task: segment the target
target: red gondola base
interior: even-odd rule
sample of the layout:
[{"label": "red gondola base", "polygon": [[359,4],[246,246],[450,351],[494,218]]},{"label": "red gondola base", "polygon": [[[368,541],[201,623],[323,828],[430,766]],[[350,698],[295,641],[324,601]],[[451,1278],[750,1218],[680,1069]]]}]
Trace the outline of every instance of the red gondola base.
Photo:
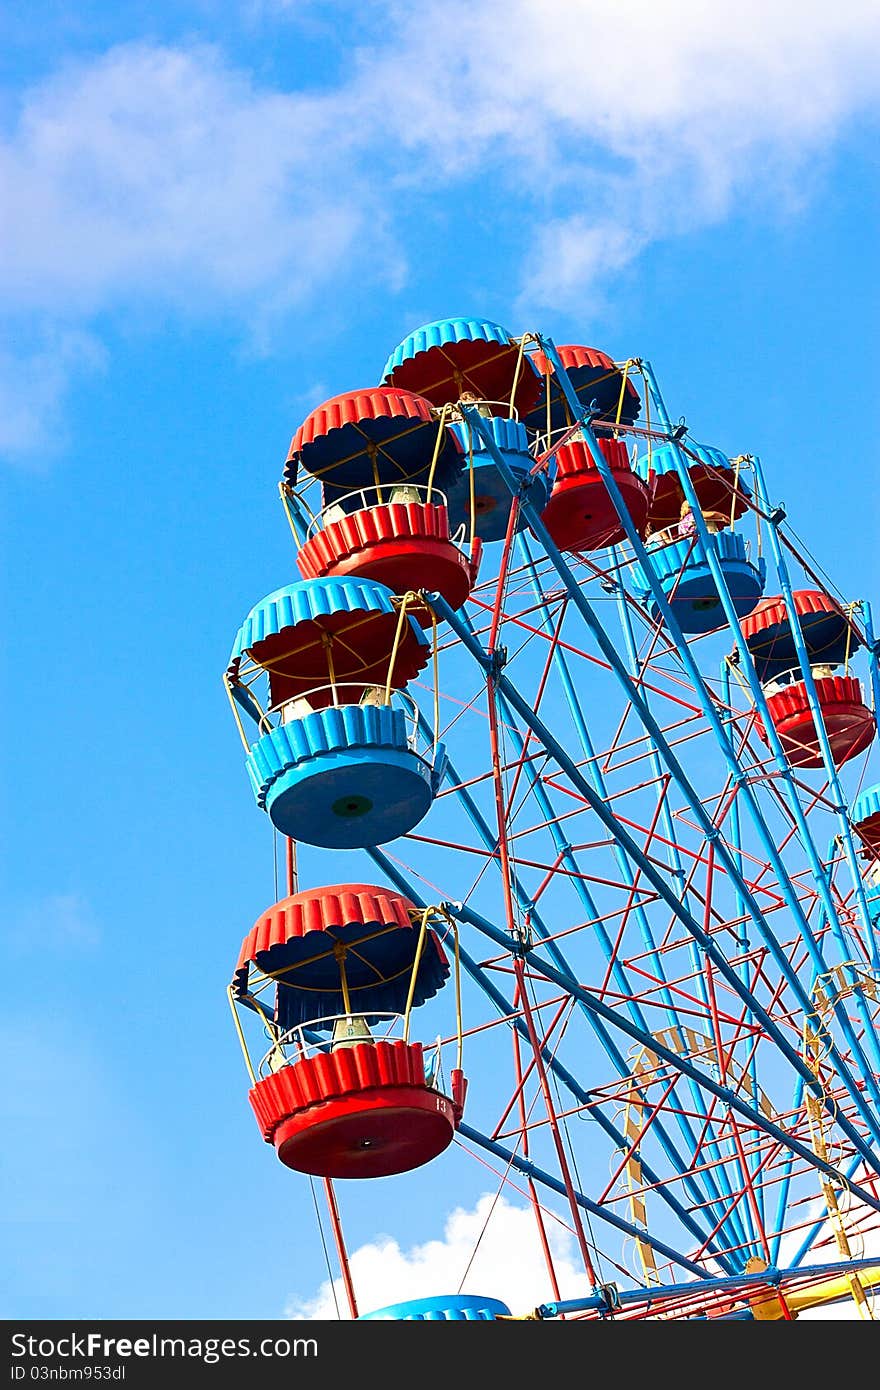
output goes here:
[{"label": "red gondola base", "polygon": [[283,1165],[297,1171],[330,1178],[373,1178],[402,1173],[427,1164],[447,1148],[462,1115],[467,1082],[458,1068],[451,1074],[451,1098],[426,1083],[422,1044],[380,1041],[360,1043],[300,1059],[259,1081],[249,1095],[265,1140],[273,1144]]},{"label": "red gondola base", "polygon": [[[558,448],[556,455],[557,473],[549,499],[541,518],[554,542],[563,551],[577,551],[598,549],[621,542],[626,534],[616,509],[586,443],[580,439]],[[648,513],[650,496],[648,486],[631,468],[625,444],[619,440],[599,439],[598,444],[611,470],[637,532],[643,537]]]},{"label": "red gondola base", "polygon": [[[359,510],[332,521],[306,541],[296,556],[300,571],[305,579],[351,575],[383,583],[397,595],[421,590],[438,593],[456,610],[466,601],[475,582],[481,556],[481,542],[476,537],[470,559],[450,538],[447,506],[438,503],[392,502]],[[424,624],[431,621],[425,605],[411,608],[412,615]]]},{"label": "red gondola base", "polygon": [[[832,676],[815,681],[816,691],[835,766],[839,766],[866,749],[876,734],[876,717],[863,701],[860,683],[854,677]],[[768,710],[790,765],[796,767],[818,767],[823,764],[819,738],[809,705],[805,683],[800,680],[770,696],[767,702]],[[756,728],[761,738],[767,741],[763,721],[758,717]]]}]

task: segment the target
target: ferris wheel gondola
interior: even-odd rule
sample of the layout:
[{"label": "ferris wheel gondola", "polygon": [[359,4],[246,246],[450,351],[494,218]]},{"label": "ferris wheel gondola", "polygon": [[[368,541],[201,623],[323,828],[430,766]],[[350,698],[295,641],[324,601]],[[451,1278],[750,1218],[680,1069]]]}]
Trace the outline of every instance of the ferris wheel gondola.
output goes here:
[{"label": "ferris wheel gondola", "polygon": [[[844,1298],[871,1320],[880,1273],[869,1246],[880,1237],[880,802],[875,774],[880,658],[867,599],[840,600],[773,502],[760,456],[701,444],[671,419],[651,363],[509,331],[489,318],[445,318],[412,331],[387,357],[381,387],[346,393],[315,408],[295,433],[280,486],[302,578],[259,601],[241,625],[224,675],[257,805],[287,845],[288,892],[263,913],[243,941],[229,991],[260,1134],[291,1172],[323,1178],[349,1316],[360,1320],[788,1319]],[[544,1282],[529,1312],[507,1287],[356,1292],[333,1182],[388,1178],[386,1207],[366,1208],[378,1227],[394,1221],[394,1182],[406,1173],[435,1197],[453,1163],[527,1211]],[[546,1231],[562,1225],[575,1255],[560,1265]],[[298,887],[304,863],[315,886]]]}]

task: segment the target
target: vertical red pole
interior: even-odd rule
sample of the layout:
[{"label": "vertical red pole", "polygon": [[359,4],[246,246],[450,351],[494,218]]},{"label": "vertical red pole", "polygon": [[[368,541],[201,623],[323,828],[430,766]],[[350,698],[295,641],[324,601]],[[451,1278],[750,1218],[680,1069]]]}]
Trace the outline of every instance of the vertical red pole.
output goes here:
[{"label": "vertical red pole", "polygon": [[[352,1319],[358,1318],[358,1311],[347,1253],[344,1241],[334,1189],[331,1178],[324,1178],[323,1182],[334,1239],[340,1263],[341,1274]],[[298,876],[296,860],[296,842],[287,836],[286,841],[286,866],[287,894],[291,895],[298,891]]]},{"label": "vertical red pole", "polygon": [[333,1233],[340,1262],[341,1273],[352,1319],[357,1319],[358,1311],[346,1248],[345,1247],[333,1185],[330,1177],[323,1180]]},{"label": "vertical red pole", "polygon": [[286,841],[286,857],[287,891],[288,897],[298,891],[298,876],[296,860],[295,841],[287,836]]}]

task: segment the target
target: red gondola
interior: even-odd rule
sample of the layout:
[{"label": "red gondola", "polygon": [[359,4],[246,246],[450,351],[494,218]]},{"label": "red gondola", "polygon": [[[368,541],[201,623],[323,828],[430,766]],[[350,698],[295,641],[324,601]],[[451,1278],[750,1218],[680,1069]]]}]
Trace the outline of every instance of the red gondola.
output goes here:
[{"label": "red gondola", "polygon": [[[409,1013],[437,993],[449,976],[449,965],[429,916],[393,890],[360,883],[307,890],[287,897],[265,912],[245,939],[230,989],[231,999],[259,1015],[272,1041],[257,1074],[244,1047],[253,1082],[249,1097],[264,1139],[274,1146],[281,1162],[295,1170],[325,1177],[366,1178],[402,1173],[431,1161],[448,1146],[463,1112],[466,1082],[458,1060],[450,1073],[450,1095],[440,1089],[439,1054],[429,1068],[422,1043],[409,1041]],[[402,1024],[402,1037],[390,1035],[397,1023]],[[387,1036],[373,1035],[382,1026]]]},{"label": "red gondola", "polygon": [[[456,610],[465,602],[476,580],[483,547],[479,537],[474,538],[469,555],[451,538],[447,506],[442,502],[421,500],[413,488],[414,500],[385,502],[328,519],[328,512],[322,514],[320,529],[314,530],[297,553],[297,564],[304,579],[348,575],[380,581],[397,595],[416,591],[437,592]],[[424,624],[431,620],[427,607],[414,605],[409,611]]]},{"label": "red gondola", "polygon": [[[571,551],[591,550],[617,544],[625,538],[625,532],[614,503],[585,441],[577,439],[560,447],[556,453],[556,474],[549,500],[542,514],[542,519],[555,544],[561,549]],[[614,477],[638,534],[644,536],[650,498],[649,489],[643,480],[632,470],[626,446],[622,441],[609,438],[598,438],[597,443]]]},{"label": "red gondola", "polygon": [[[866,749],[876,734],[876,717],[864,701],[860,682],[853,677],[832,675],[815,680],[816,691],[835,766],[840,766]],[[806,686],[803,681],[797,681],[768,696],[767,704],[770,717],[779,735],[783,750],[790,764],[795,767],[815,768],[823,765],[819,737],[809,704]],[[759,718],[756,724],[759,735],[767,742],[763,721]]]}]

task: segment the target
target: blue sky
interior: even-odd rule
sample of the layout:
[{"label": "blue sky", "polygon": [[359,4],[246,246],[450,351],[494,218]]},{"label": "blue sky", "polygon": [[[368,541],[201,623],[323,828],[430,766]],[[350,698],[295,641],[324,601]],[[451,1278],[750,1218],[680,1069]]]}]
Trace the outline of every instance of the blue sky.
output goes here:
[{"label": "blue sky", "polygon": [[[848,597],[878,597],[877,384],[880,16],[875,4],[741,3],[732,14],[701,0],[666,5],[520,0],[376,4],[204,3],[8,7],[0,21],[0,431],[6,649],[2,899],[8,988],[0,1031],[4,1044],[4,1317],[267,1317],[309,1304],[326,1275],[308,1192],[258,1140],[224,992],[243,935],[273,896],[271,835],[251,797],[220,677],[238,624],[258,598],[294,577],[293,551],[275,490],[291,435],[310,409],[332,394],[376,382],[389,352],[415,326],[465,313],[653,362],[673,417],[685,416],[694,437],[733,453],[758,453],[805,543]],[[400,1251],[448,1242],[452,1210],[475,1211],[484,1188],[454,1156],[427,1188],[409,1176],[394,1189],[403,1225],[391,1230],[355,1198],[344,1214],[352,1249],[387,1235]],[[315,881],[346,876],[317,855],[305,865]]]}]

